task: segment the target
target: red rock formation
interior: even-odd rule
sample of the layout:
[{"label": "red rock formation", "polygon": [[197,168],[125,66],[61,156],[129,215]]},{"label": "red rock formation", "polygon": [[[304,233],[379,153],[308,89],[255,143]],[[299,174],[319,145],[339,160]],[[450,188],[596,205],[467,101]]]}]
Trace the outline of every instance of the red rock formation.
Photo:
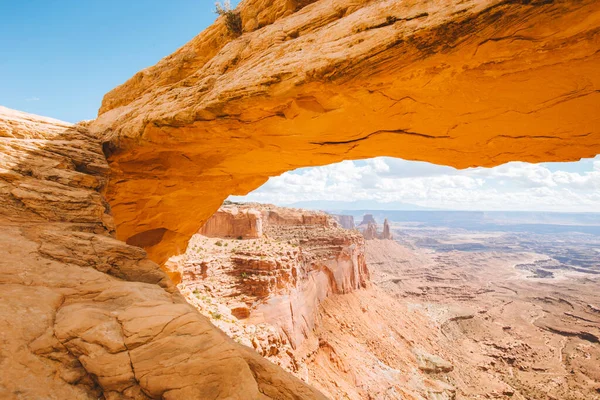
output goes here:
[{"label": "red rock formation", "polygon": [[332,215],[332,216],[338,223],[342,227],[345,229],[354,229],[355,227],[354,217],[350,215]]},{"label": "red rock formation", "polygon": [[371,214],[366,214],[358,228],[362,233],[366,240],[379,239],[386,239],[390,240],[394,238],[390,231],[390,227],[387,219],[384,220],[383,229],[382,234],[378,233],[378,229],[377,224],[375,220]]},{"label": "red rock formation", "polygon": [[372,214],[365,214],[363,217],[362,221],[360,222],[359,227],[362,226],[367,226],[370,224],[376,224],[376,222]]},{"label": "red rock formation", "polygon": [[200,234],[209,237],[236,238],[241,238],[245,239],[262,237],[263,231],[263,221],[259,212],[251,209],[239,209],[236,207],[227,207],[219,210],[205,223],[199,231]]},{"label": "red rock formation", "polygon": [[[267,178],[297,167],[384,155],[427,161],[459,167],[491,166],[510,161],[570,161],[600,153],[598,117],[600,42],[598,38],[600,2],[594,0],[422,2],[337,0],[333,1],[244,0],[240,6],[245,32],[238,38],[228,33],[223,17],[188,44],[105,96],[99,118],[88,127],[12,112],[0,117],[1,230],[2,312],[2,395],[30,398],[149,397],[312,398],[320,395],[222,336],[174,293],[166,277],[138,246],[144,247],[155,261],[162,262],[186,248],[187,241],[230,194],[244,194],[265,182]],[[189,204],[202,204],[200,211]]]},{"label": "red rock formation", "polygon": [[381,239],[385,239],[389,240],[393,239],[393,236],[390,231],[390,227],[387,218],[384,221],[383,227],[383,231],[381,237]]},{"label": "red rock formation", "polygon": [[[186,254],[178,262],[183,274],[182,288],[189,300],[235,339],[254,347],[257,351],[302,376],[306,368],[302,361],[317,347],[318,340],[313,336],[319,304],[330,295],[348,293],[367,286],[369,276],[364,257],[364,241],[359,234],[338,227],[333,218],[321,212],[282,208],[266,205],[251,204],[221,207],[218,214],[225,215],[231,212],[258,215],[264,229],[265,237],[254,240],[232,240],[227,237],[211,238],[195,235]],[[220,221],[235,221],[221,218]],[[221,227],[222,231],[227,232],[226,227]]]},{"label": "red rock formation", "polygon": [[363,228],[362,232],[365,239],[368,240],[377,239],[379,235],[377,231],[377,227],[376,223],[371,223],[371,222],[367,224],[366,228]]},{"label": "red rock formation", "polygon": [[[598,38],[600,3],[596,0],[515,1],[493,0],[440,1],[358,0],[315,1],[303,8],[295,7],[300,2],[287,0],[243,0],[238,7],[246,30],[241,36],[228,34],[224,18],[155,66],[146,69],[106,95],[93,131],[106,142],[112,176],[107,192],[120,239],[144,247],[158,263],[186,248],[188,240],[230,194],[245,194],[263,184],[269,177],[300,167],[385,155],[449,165],[459,168],[496,165],[510,161],[571,161],[600,154],[600,129],[596,116],[600,98],[600,42]],[[186,206],[201,202],[201,210]]]},{"label": "red rock formation", "polygon": [[110,209],[102,196],[108,177],[108,167],[100,143],[90,136],[84,124],[76,125],[0,108],[0,283],[0,364],[0,399],[158,399],[227,398],[234,399],[261,398],[323,398],[320,394],[248,349],[233,342],[217,330],[184,299],[158,265],[148,259],[145,251],[115,239]]},{"label": "red rock formation", "polygon": [[332,227],[336,225],[336,222],[330,218],[325,213],[314,211],[275,207],[271,208],[262,206],[266,222],[271,225],[277,225],[281,226],[288,225],[296,226],[301,225],[319,225],[325,227]]}]

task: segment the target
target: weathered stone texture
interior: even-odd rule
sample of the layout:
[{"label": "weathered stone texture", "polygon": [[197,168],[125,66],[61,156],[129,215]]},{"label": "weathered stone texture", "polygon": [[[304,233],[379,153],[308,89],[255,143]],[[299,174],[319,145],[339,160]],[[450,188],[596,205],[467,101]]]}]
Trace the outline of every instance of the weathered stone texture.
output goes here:
[{"label": "weathered stone texture", "polygon": [[0,265],[0,397],[4,399],[96,399],[102,396],[107,399],[274,398],[323,398],[320,394],[249,350],[230,340],[186,302],[157,264],[147,258],[145,251],[115,239],[110,207],[103,197],[109,168],[103,154],[100,142],[90,136],[84,124],[73,125],[0,108]]},{"label": "weathered stone texture", "polygon": [[511,161],[570,161],[600,153],[600,68],[600,2],[593,0],[519,1],[483,0],[461,1],[325,0],[310,2],[246,0],[239,7],[246,31],[239,37],[228,34],[221,19],[182,48],[153,67],[148,68],[108,94],[91,129],[107,143],[112,176],[107,195],[117,226],[117,237],[143,246],[157,263],[184,249],[188,240],[229,194],[244,194],[263,184],[267,178],[295,168],[382,155],[425,161],[457,167],[492,166]]}]

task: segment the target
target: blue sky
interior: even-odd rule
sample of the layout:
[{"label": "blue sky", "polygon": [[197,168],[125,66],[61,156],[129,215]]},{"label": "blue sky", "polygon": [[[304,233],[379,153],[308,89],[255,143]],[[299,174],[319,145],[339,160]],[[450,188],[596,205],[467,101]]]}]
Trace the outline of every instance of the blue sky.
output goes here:
[{"label": "blue sky", "polygon": [[0,104],[7,107],[72,122],[95,118],[103,95],[135,74],[139,70],[152,65],[184,44],[212,23],[216,16],[213,12],[214,2],[207,0],[179,0],[173,1],[139,0],[1,0],[0,8]]},{"label": "blue sky", "polygon": [[[187,42],[215,20],[214,2],[207,0],[179,0],[168,2],[156,0],[27,0],[13,1],[3,0],[0,5],[0,105],[71,122],[95,118],[104,94],[142,69],[153,64]],[[383,203],[395,201],[445,209],[500,209],[578,211],[600,211],[600,157],[575,163],[551,163],[536,165],[513,163],[491,169],[473,169],[458,171],[451,168],[387,158],[378,158],[365,161],[349,161],[324,167],[300,169],[272,179],[264,186],[248,196],[234,199],[288,204],[308,200],[364,200]]]}]

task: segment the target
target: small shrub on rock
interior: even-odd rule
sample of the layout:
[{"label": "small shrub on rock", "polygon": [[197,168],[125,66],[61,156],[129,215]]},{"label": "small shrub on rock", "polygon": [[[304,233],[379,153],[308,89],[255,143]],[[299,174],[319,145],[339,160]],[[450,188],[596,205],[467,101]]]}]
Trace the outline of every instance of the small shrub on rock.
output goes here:
[{"label": "small shrub on rock", "polygon": [[239,37],[242,33],[242,22],[241,18],[240,13],[236,11],[231,8],[230,0],[226,0],[222,3],[218,1],[215,4],[216,8],[214,12],[221,16],[225,16],[225,22],[229,32]]}]

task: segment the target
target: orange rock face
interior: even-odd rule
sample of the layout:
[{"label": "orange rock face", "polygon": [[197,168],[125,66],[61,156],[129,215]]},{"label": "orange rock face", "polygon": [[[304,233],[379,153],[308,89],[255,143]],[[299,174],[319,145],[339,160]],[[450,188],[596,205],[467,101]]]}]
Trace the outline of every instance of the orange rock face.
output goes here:
[{"label": "orange rock face", "polygon": [[158,399],[224,398],[233,399],[261,398],[323,398],[321,394],[265,360],[253,351],[235,343],[220,332],[192,306],[187,303],[157,264],[148,259],[145,251],[113,238],[114,226],[109,207],[102,195],[106,185],[109,168],[102,152],[101,143],[90,136],[84,124],[75,125],[0,108],[0,291],[0,399]]},{"label": "orange rock face", "polygon": [[383,155],[461,167],[491,166],[514,160],[534,162],[575,160],[600,153],[600,133],[598,111],[600,104],[600,2],[593,0],[522,1],[474,0],[455,2],[335,0],[310,2],[246,0],[239,7],[245,32],[240,37],[228,33],[221,19],[181,49],[107,94],[92,130],[104,140],[112,173],[107,193],[117,227],[117,236],[129,243],[143,246],[158,263],[184,250],[188,239],[230,194],[245,194],[265,182],[267,178],[294,168]]}]

